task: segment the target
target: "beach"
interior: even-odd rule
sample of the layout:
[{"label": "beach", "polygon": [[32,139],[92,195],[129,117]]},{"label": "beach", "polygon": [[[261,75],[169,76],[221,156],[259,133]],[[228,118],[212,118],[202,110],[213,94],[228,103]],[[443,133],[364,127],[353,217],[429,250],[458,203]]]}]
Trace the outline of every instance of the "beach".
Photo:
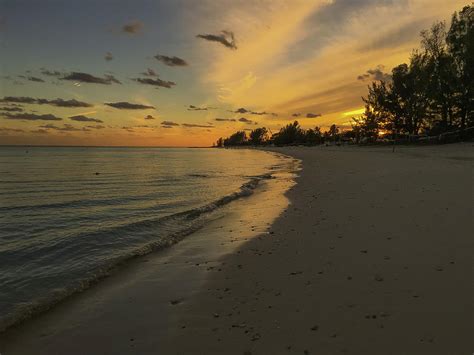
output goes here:
[{"label": "beach", "polygon": [[263,182],[252,196],[232,202],[209,224],[171,248],[139,258],[90,289],[63,302],[50,311],[0,335],[0,351],[2,355],[19,354],[323,354],[465,354],[473,351],[473,320],[472,218],[472,169],[474,158],[472,142],[442,146],[398,147],[392,154],[392,147],[288,147],[267,149],[298,159],[302,168],[295,179],[287,177],[274,186],[271,180]]}]

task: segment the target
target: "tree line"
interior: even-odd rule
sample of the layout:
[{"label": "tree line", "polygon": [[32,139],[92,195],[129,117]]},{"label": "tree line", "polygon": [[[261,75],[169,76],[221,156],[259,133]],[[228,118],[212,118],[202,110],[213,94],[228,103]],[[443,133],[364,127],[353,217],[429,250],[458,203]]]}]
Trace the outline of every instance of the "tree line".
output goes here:
[{"label": "tree line", "polygon": [[352,117],[351,129],[341,131],[334,124],[323,132],[320,127],[302,129],[297,121],[282,127],[279,132],[270,135],[266,128],[256,128],[247,135],[245,131],[239,131],[226,138],[219,138],[215,145],[219,147],[228,146],[273,144],[277,145],[298,144],[320,144],[330,142],[350,141],[355,143],[385,140],[426,141],[451,136],[455,139],[473,138],[474,125],[474,7],[470,5],[453,14],[449,29],[444,22],[437,22],[428,30],[422,30],[420,48],[413,50],[408,62],[399,65],[392,69],[390,79],[373,81],[369,86],[367,96],[362,98],[365,105],[365,112],[359,117]]}]

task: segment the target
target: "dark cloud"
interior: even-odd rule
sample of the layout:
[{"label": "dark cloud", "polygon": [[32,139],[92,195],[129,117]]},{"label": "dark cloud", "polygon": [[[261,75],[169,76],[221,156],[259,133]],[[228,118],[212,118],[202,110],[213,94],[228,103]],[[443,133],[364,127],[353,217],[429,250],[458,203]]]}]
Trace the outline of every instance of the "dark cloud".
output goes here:
[{"label": "dark cloud", "polygon": [[143,109],[152,109],[156,108],[153,106],[149,106],[140,104],[136,104],[127,102],[117,102],[113,103],[104,103],[105,105],[119,109],[132,109],[136,110]]},{"label": "dark cloud", "polygon": [[256,122],[248,119],[244,117],[242,117],[237,120],[240,122],[242,122],[248,124],[257,124]]},{"label": "dark cloud", "polygon": [[153,77],[158,77],[158,74],[152,69],[148,68],[146,72],[142,72],[141,74],[146,76]]},{"label": "dark cloud", "polygon": [[0,114],[6,119],[15,120],[27,120],[32,121],[36,120],[53,121],[58,121],[63,119],[55,116],[51,114],[46,114],[40,115],[32,113],[19,113],[17,114],[5,113]]},{"label": "dark cloud", "polygon": [[50,70],[43,68],[42,67],[41,72],[40,70],[41,74],[48,76],[58,77],[64,75],[64,74],[59,71],[54,70]]},{"label": "dark cloud", "polygon": [[103,121],[99,119],[87,117],[82,115],[79,115],[75,116],[69,117],[70,120],[81,122],[90,122],[103,123]]},{"label": "dark cloud", "polygon": [[6,107],[0,107],[0,111],[13,112],[22,112],[23,110],[23,108],[15,106],[14,107],[10,107],[4,106]]},{"label": "dark cloud", "polygon": [[388,73],[383,72],[384,68],[384,66],[383,65],[379,65],[374,69],[368,69],[366,73],[362,74],[357,77],[357,80],[361,81],[372,80],[381,81],[385,81],[387,82],[391,80],[392,76]]},{"label": "dark cloud", "polygon": [[18,103],[33,104],[37,103],[37,99],[30,97],[18,97],[6,96],[2,98],[4,99],[0,99],[0,102],[9,103]]},{"label": "dark cloud", "polygon": [[106,61],[110,61],[114,59],[114,58],[111,52],[106,52],[105,56],[104,54],[104,58]]},{"label": "dark cloud", "polygon": [[155,86],[158,87],[170,88],[175,85],[177,84],[171,81],[165,81],[158,78],[154,79],[148,78],[135,78],[137,79],[132,79],[142,84]]},{"label": "dark cloud", "polygon": [[260,112],[252,111],[242,107],[234,111],[229,111],[229,112],[242,114],[246,114],[246,113],[254,115],[267,115],[278,116],[278,114],[269,112],[264,112],[266,111]]},{"label": "dark cloud", "polygon": [[59,79],[62,80],[66,80],[85,83],[90,83],[108,85],[113,84],[111,83],[121,84],[121,82],[112,75],[108,74],[104,75],[104,78],[98,77],[95,76],[87,73],[77,72],[73,72]]},{"label": "dark cloud", "polygon": [[226,118],[215,118],[215,121],[224,122],[236,122],[236,119],[230,118],[232,119]]},{"label": "dark cloud", "polygon": [[316,118],[322,116],[322,115],[318,113],[319,114],[311,113],[307,113],[306,116],[306,118]]},{"label": "dark cloud", "polygon": [[153,57],[157,59],[157,60],[168,66],[186,66],[189,64],[183,59],[175,56],[171,57],[159,54]]},{"label": "dark cloud", "polygon": [[30,81],[37,82],[45,83],[43,82],[46,82],[42,79],[37,77],[32,76],[28,76],[26,79]]},{"label": "dark cloud", "polygon": [[38,127],[45,129],[49,129],[54,130],[67,132],[80,131],[90,131],[90,129],[83,127],[85,128],[79,128],[75,127],[70,124],[64,124],[63,127],[60,127],[53,124],[45,124],[47,125],[40,126]]},{"label": "dark cloud", "polygon": [[228,48],[233,49],[237,49],[234,33],[230,31],[221,31],[221,34],[217,35],[213,34],[199,34],[195,37],[210,41],[217,42],[222,44]]},{"label": "dark cloud", "polygon": [[143,25],[141,22],[137,21],[134,21],[127,24],[126,24],[122,27],[122,31],[126,33],[132,34],[136,34],[140,33],[143,27]]},{"label": "dark cloud", "polygon": [[143,118],[146,120],[153,120],[156,118],[151,115],[147,115],[147,116]]},{"label": "dark cloud", "polygon": [[86,128],[95,129],[103,129],[106,127],[102,125],[90,125],[85,127],[88,127]]},{"label": "dark cloud", "polygon": [[301,116],[301,113],[293,113],[292,115],[293,117],[297,117]]},{"label": "dark cloud", "polygon": [[60,107],[91,107],[94,106],[88,103],[79,101],[74,99],[68,100],[61,99],[59,98],[51,100],[47,99],[43,99],[28,97],[17,97],[7,96],[0,100],[0,102],[11,103],[37,104],[43,105],[44,104]]},{"label": "dark cloud", "polygon": [[191,124],[183,123],[182,125],[183,127],[192,128],[213,128],[215,127],[211,125],[207,125]]},{"label": "dark cloud", "polygon": [[32,130],[29,132],[33,133],[44,134],[48,134],[48,131],[44,129],[39,129],[35,130]]},{"label": "dark cloud", "polygon": [[0,127],[0,132],[10,133],[8,132],[19,133],[24,132],[24,130],[22,129],[10,128]]},{"label": "dark cloud", "polygon": [[161,125],[166,126],[178,126],[181,124],[171,121],[163,121],[162,120]]},{"label": "dark cloud", "polygon": [[37,99],[37,104],[46,104],[55,106],[60,107],[92,107],[93,105],[88,103],[79,101],[74,99],[67,100],[63,100],[63,99],[58,98],[53,100],[41,99]]},{"label": "dark cloud", "polygon": [[198,107],[193,105],[189,105],[187,109],[189,111],[206,111],[210,109],[211,109],[213,108],[205,107]]}]

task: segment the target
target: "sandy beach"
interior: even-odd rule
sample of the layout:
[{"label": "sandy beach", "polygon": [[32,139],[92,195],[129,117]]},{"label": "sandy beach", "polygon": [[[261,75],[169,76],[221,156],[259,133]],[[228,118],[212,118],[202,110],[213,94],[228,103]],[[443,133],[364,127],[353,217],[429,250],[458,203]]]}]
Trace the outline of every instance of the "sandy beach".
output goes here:
[{"label": "sandy beach", "polygon": [[399,147],[393,154],[390,147],[292,147],[270,149],[300,159],[302,168],[294,185],[289,178],[274,186],[267,181],[249,198],[231,203],[208,226],[167,250],[140,258],[94,287],[62,303],[50,311],[0,335],[1,355],[54,354],[396,354],[470,354],[473,350],[473,283],[472,254],[473,246],[473,143],[443,146]]}]

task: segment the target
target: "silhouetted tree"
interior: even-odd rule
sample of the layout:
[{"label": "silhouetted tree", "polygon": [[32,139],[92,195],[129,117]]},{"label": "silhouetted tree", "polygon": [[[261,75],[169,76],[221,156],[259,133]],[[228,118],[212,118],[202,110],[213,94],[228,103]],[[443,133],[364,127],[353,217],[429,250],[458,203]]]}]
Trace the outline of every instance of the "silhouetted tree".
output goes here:
[{"label": "silhouetted tree", "polygon": [[249,137],[249,142],[254,145],[261,145],[265,143],[268,138],[268,130],[264,127],[260,128],[257,128],[251,131]]}]

